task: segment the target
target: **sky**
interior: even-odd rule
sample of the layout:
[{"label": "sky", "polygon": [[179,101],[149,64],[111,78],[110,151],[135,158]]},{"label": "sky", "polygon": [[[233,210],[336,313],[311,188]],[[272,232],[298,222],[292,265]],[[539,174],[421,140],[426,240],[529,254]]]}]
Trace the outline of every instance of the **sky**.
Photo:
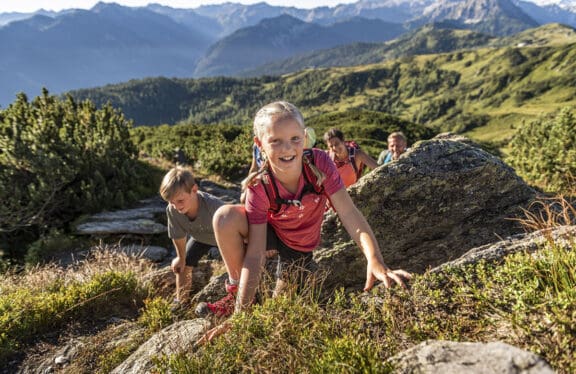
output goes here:
[{"label": "sky", "polygon": [[[312,8],[322,6],[334,6],[343,3],[352,3],[358,0],[115,0],[106,0],[105,3],[116,3],[130,7],[145,6],[150,3],[155,3],[176,8],[195,8],[202,5],[217,4],[226,2],[230,2],[246,4],[252,4],[260,2],[265,2],[271,5],[282,6],[293,6],[299,8]],[[15,12],[22,12],[26,13],[35,11],[41,9],[56,11],[73,8],[84,9],[89,9],[99,2],[98,0],[0,0],[0,13]]]}]

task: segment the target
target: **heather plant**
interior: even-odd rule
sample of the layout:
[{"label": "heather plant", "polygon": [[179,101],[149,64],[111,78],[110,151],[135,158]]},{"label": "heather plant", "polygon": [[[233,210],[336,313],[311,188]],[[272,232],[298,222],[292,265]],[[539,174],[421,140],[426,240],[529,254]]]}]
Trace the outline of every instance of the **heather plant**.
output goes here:
[{"label": "heather plant", "polygon": [[553,115],[545,116],[531,122],[523,124],[518,128],[509,145],[510,150],[508,160],[509,164],[515,168],[519,174],[529,182],[549,191],[560,192],[567,192],[573,185],[573,178],[576,174],[576,121],[572,108],[568,107]]},{"label": "heather plant", "polygon": [[160,297],[144,299],[144,307],[138,319],[139,323],[151,332],[156,332],[169,325],[173,322],[173,315],[171,311],[171,303],[164,298]]}]

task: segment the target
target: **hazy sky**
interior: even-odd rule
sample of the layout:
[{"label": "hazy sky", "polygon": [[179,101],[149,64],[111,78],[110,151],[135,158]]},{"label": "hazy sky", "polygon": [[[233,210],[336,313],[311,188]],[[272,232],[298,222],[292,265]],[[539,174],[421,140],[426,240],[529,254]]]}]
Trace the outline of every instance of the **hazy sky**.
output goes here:
[{"label": "hazy sky", "polygon": [[[40,9],[58,11],[64,9],[75,8],[88,9],[94,6],[99,0],[0,0],[0,13],[11,12],[33,12]],[[107,4],[112,2],[131,7],[140,6],[145,6],[150,3],[157,3],[175,8],[194,8],[201,5],[214,4],[229,2],[247,4],[252,4],[264,1],[264,0],[196,0],[119,0],[115,1],[111,0],[105,0]],[[299,8],[312,8],[320,6],[333,6],[343,3],[352,3],[358,0],[265,0],[265,2],[271,5],[292,6]]]}]

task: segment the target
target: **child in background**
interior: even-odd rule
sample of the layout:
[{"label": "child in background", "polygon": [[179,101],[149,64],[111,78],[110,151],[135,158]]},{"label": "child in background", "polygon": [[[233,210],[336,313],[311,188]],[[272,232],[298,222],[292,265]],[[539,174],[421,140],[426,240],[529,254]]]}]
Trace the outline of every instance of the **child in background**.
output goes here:
[{"label": "child in background", "polygon": [[177,309],[182,303],[187,301],[192,284],[192,268],[197,267],[199,259],[208,253],[212,247],[217,247],[216,241],[212,224],[213,217],[216,210],[224,204],[220,199],[208,193],[199,191],[192,173],[188,168],[177,166],[169,171],[164,177],[159,190],[161,197],[169,203],[166,208],[168,235],[172,240],[176,251],[176,255],[171,264],[171,269],[176,277],[176,290],[173,309]]},{"label": "child in background", "polygon": [[365,152],[353,141],[345,141],[343,132],[335,128],[331,128],[323,135],[327,146],[329,155],[336,165],[338,171],[344,183],[345,187],[348,187],[356,182],[362,175],[365,165],[372,169],[376,168],[378,165],[374,159]]},{"label": "child in background", "polygon": [[407,151],[407,140],[405,136],[402,132],[398,131],[390,134],[387,139],[387,150],[382,151],[379,156],[377,162],[378,165],[383,165],[398,159],[400,155]]},{"label": "child in background", "polygon": [[[324,151],[312,148],[313,162],[305,155],[304,148],[305,127],[302,115],[296,107],[287,102],[279,101],[267,105],[257,112],[254,122],[255,143],[265,155],[265,163],[260,170],[249,175],[243,184],[247,192],[245,205],[223,205],[215,214],[213,223],[217,241],[228,272],[227,297],[213,304],[203,302],[203,308],[223,317],[245,309],[252,303],[260,278],[267,249],[276,249],[279,254],[275,295],[285,287],[285,271],[292,263],[299,262],[307,269],[314,270],[315,264],[312,258],[312,252],[320,243],[321,226],[327,200],[329,199],[347,231],[359,246],[367,260],[367,277],[364,289],[369,291],[378,279],[388,288],[396,282],[404,287],[404,280],[412,276],[404,270],[391,270],[384,264],[378,243],[367,221],[351,200],[333,163]],[[279,212],[270,211],[271,203],[263,183],[275,183],[279,194],[284,202]],[[323,192],[309,191],[303,170],[306,166],[317,176],[316,185]],[[228,324],[223,324],[207,332],[199,342],[201,344],[224,332],[229,328]],[[248,245],[244,245],[246,237]]]}]

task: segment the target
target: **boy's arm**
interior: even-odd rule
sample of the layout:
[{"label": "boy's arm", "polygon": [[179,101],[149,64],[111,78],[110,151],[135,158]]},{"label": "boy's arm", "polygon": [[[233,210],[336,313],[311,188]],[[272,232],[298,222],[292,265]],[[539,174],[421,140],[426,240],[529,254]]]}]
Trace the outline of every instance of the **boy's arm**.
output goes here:
[{"label": "boy's arm", "polygon": [[365,286],[365,290],[371,289],[377,279],[381,281],[388,287],[391,285],[391,281],[399,284],[404,287],[404,283],[401,277],[409,279],[411,275],[403,270],[391,270],[385,265],[377,242],[374,233],[363,215],[356,207],[346,190],[343,188],[330,196],[331,202],[341,221],[349,234],[361,249],[367,260],[367,277]]},{"label": "boy's arm", "polygon": [[369,155],[367,153],[360,149],[358,149],[357,152],[357,156],[361,156],[359,158],[361,162],[362,162],[371,169],[373,169],[379,166],[379,165],[376,160],[375,160]]},{"label": "boy's arm", "polygon": [[267,227],[267,223],[262,224],[253,224],[249,225],[249,238],[240,278],[240,285],[236,302],[236,311],[243,310],[251,304],[257,289],[265,259]]},{"label": "boy's arm", "polygon": [[176,261],[172,263],[172,269],[174,272],[178,272],[184,268],[185,264],[185,259],[186,253],[185,255],[186,247],[186,238],[184,237],[185,238],[174,239],[172,240],[175,248],[176,250]]}]

